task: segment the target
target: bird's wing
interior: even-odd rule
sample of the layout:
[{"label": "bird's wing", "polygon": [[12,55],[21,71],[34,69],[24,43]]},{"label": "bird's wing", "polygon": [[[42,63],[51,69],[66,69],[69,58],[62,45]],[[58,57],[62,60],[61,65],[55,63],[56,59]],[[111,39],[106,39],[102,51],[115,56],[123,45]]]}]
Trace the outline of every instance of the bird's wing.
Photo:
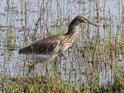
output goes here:
[{"label": "bird's wing", "polygon": [[29,54],[33,53],[38,54],[46,54],[50,53],[56,49],[54,48],[57,48],[60,42],[60,40],[53,40],[49,38],[45,39],[38,41],[34,43],[29,46],[19,50],[19,53],[22,54]]}]

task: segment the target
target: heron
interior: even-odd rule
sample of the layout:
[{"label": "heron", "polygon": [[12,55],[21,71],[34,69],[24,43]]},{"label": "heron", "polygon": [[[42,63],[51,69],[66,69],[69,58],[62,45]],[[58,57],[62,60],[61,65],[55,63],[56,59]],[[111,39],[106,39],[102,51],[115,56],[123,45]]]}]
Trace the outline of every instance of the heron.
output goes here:
[{"label": "heron", "polygon": [[32,59],[34,59],[35,60],[30,67],[35,66],[35,64],[40,63],[49,62],[53,60],[59,55],[63,54],[63,52],[69,48],[73,43],[78,35],[79,31],[78,27],[80,23],[85,23],[90,24],[94,26],[98,26],[87,19],[89,18],[87,18],[82,15],[79,15],[77,16],[71,21],[69,25],[68,30],[65,34],[61,35],[59,34],[47,37],[33,43],[28,46],[25,47],[19,50],[19,54],[21,54],[32,55]]}]

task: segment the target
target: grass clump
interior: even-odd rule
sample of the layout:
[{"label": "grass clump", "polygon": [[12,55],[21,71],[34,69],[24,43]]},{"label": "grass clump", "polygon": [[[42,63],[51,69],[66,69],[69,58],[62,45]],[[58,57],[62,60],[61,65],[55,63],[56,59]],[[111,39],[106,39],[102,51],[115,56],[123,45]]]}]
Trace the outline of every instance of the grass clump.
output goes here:
[{"label": "grass clump", "polygon": [[56,77],[43,76],[39,76],[35,78],[31,77],[23,77],[9,78],[5,77],[0,81],[2,81],[0,85],[1,85],[0,93],[78,93],[76,89],[73,87],[69,85],[64,81],[63,81],[60,79]]}]

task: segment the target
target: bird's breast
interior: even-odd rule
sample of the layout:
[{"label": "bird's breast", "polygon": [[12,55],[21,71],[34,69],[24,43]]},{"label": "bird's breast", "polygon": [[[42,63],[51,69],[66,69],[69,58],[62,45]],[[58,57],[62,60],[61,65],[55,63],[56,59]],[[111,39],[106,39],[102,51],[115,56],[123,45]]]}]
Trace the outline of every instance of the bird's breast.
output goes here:
[{"label": "bird's breast", "polygon": [[68,36],[62,41],[61,46],[61,50],[65,51],[66,50],[72,45],[76,38],[76,36],[77,35],[73,34]]}]

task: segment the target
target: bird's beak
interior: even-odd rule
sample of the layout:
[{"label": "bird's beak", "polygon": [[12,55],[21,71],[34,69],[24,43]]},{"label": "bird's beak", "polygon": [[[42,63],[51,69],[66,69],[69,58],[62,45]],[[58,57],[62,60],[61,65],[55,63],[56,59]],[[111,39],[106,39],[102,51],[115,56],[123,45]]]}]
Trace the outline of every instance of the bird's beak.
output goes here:
[{"label": "bird's beak", "polygon": [[88,19],[87,22],[87,23],[92,25],[98,27],[98,25],[89,21]]}]

